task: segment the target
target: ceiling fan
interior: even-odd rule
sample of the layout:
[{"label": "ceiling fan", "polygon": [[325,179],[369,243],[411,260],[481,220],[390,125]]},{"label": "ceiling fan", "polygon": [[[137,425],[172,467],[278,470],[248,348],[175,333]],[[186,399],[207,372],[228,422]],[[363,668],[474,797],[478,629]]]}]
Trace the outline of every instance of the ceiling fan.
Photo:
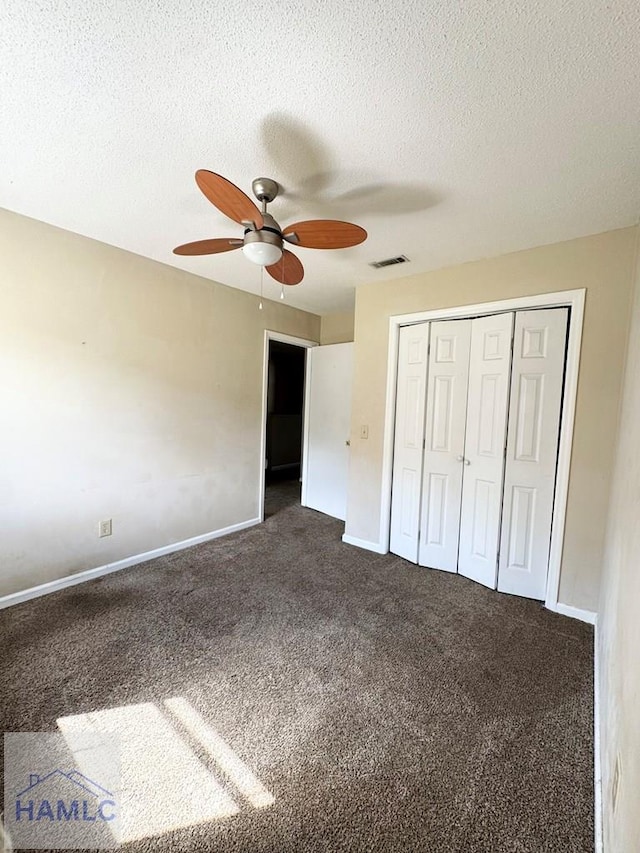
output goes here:
[{"label": "ceiling fan", "polygon": [[257,178],[252,183],[253,194],[261,204],[262,210],[240,189],[221,175],[202,169],[195,173],[196,182],[206,198],[224,214],[245,227],[244,238],[220,238],[197,241],[178,246],[172,251],[178,255],[205,255],[226,252],[242,247],[244,255],[253,262],[264,267],[273,278],[282,284],[295,285],[302,281],[304,274],[303,264],[292,252],[283,247],[283,241],[306,248],[333,249],[352,247],[361,243],[367,238],[367,232],[357,225],[336,220],[309,220],[295,223],[282,228],[267,211],[267,205],[277,197],[280,187],[276,181],[266,178]]}]

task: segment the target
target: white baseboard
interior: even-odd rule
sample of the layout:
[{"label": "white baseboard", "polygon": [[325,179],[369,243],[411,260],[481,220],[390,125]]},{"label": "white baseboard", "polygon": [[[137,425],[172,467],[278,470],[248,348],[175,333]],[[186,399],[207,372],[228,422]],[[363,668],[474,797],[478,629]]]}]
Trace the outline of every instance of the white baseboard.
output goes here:
[{"label": "white baseboard", "polygon": [[595,853],[603,853],[604,849],[602,804],[603,800],[602,791],[602,763],[601,759],[600,714],[599,680],[600,670],[598,634],[598,624],[596,618],[594,636],[594,831]]},{"label": "white baseboard", "polygon": [[554,606],[549,608],[555,612],[584,622],[590,624],[595,625],[597,616],[595,612],[578,608],[558,602]]},{"label": "white baseboard", "polygon": [[236,524],[174,543],[95,568],[83,571],[49,582],[7,595],[0,597],[0,609],[17,604],[78,584],[175,552],[257,525],[261,522],[260,518],[254,518]]},{"label": "white baseboard", "polygon": [[342,540],[345,544],[349,544],[359,548],[382,554],[388,553],[387,549],[382,548],[380,544],[376,542],[360,539],[343,533]]}]

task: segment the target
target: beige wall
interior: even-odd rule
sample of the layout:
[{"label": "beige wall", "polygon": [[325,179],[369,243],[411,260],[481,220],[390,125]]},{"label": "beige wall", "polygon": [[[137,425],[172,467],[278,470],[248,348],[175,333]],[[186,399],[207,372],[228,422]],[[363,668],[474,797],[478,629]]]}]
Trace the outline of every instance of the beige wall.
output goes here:
[{"label": "beige wall", "polygon": [[[267,300],[261,312],[256,297],[5,211],[0,211],[0,443],[3,461],[0,470],[0,591],[2,595],[254,518],[259,514],[258,493],[264,328],[319,341],[320,318]],[[98,539],[98,521],[113,517],[113,536]]]},{"label": "beige wall", "polygon": [[[389,316],[399,314],[578,288],[587,288],[586,306],[560,594],[560,602],[591,610],[597,608],[607,509],[613,459],[627,327],[632,288],[635,228],[629,228],[400,279],[356,288],[355,365],[349,490],[346,532],[353,537],[375,542],[379,539],[381,484]],[[360,439],[360,428],[364,424],[369,425],[369,439]]]},{"label": "beige wall", "polygon": [[[637,806],[640,787],[640,620],[637,615],[640,603],[640,268],[639,263],[626,370],[618,448],[612,492],[598,629],[599,657],[599,691],[601,707],[601,766],[603,773],[603,808],[605,853],[627,853],[640,850],[640,811]],[[620,761],[616,797],[614,781],[616,761]]]},{"label": "beige wall", "polygon": [[322,316],[321,321],[321,333],[320,344],[331,344],[351,342],[354,340],[354,312],[336,313]]}]

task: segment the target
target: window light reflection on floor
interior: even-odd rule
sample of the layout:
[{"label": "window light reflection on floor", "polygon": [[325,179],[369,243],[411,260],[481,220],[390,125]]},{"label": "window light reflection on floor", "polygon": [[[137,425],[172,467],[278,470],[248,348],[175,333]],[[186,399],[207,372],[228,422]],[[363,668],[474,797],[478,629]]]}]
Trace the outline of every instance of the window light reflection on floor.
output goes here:
[{"label": "window light reflection on floor", "polygon": [[[77,769],[91,776],[92,755],[86,738],[93,732],[98,739],[103,734],[119,739],[121,789],[115,792],[120,811],[119,825],[112,828],[118,844],[158,835],[177,829],[233,816],[241,811],[238,802],[245,800],[255,809],[272,805],[274,798],[232,749],[187,700],[176,696],[165,701],[166,712],[151,703],[124,706],[60,718],[57,723],[76,761]],[[198,758],[185,736],[174,727],[172,717],[180,723],[211,760],[211,770]]]},{"label": "window light reflection on floor", "polygon": [[232,783],[254,808],[264,808],[274,803],[274,798],[247,766],[185,698],[172,698],[164,701],[165,707],[172,713],[215,762]]}]

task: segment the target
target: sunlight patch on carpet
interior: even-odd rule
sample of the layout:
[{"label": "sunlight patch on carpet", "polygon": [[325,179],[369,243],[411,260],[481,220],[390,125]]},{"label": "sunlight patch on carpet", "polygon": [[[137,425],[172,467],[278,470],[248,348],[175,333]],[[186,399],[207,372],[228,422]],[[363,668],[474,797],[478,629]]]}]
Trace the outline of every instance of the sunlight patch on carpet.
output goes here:
[{"label": "sunlight patch on carpet", "polygon": [[116,793],[120,814],[119,826],[115,829],[118,843],[125,843],[212,821],[231,817],[239,813],[240,807],[217,775],[229,780],[254,808],[263,808],[273,803],[273,797],[238,756],[186,700],[176,697],[165,702],[166,706],[210,759],[211,768],[198,757],[187,736],[180,733],[167,715],[152,702],[107,709],[59,718],[57,723],[68,744],[81,771],[91,763],[91,747],[77,748],[78,743],[87,743],[87,737],[114,736],[120,743],[121,787]]},{"label": "sunlight patch on carpet", "polygon": [[185,698],[172,698],[164,701],[165,707],[170,710],[191,735],[201,746],[246,799],[256,808],[264,808],[274,803],[274,797],[222,738],[193,707]]}]

